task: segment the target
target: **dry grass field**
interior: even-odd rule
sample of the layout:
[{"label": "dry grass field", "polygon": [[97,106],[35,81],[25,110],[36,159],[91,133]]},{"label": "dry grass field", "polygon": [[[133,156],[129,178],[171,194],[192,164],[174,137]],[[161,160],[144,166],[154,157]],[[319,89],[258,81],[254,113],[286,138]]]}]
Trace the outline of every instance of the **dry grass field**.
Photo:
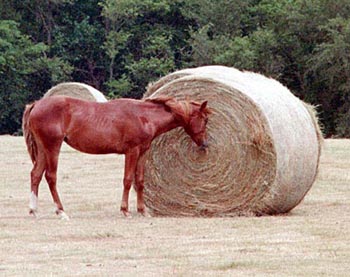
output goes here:
[{"label": "dry grass field", "polygon": [[[133,218],[123,218],[119,213],[122,188],[123,166],[123,156],[108,155],[98,156],[81,154],[64,145],[60,156],[58,186],[67,214],[71,217],[70,221],[60,221],[54,213],[54,207],[46,182],[41,183],[39,197],[39,219],[33,219],[28,214],[29,194],[29,175],[31,163],[22,137],[0,136],[0,276],[197,276],[349,276],[350,272],[350,140],[326,140],[318,179],[302,203],[289,214],[282,216],[251,218],[244,217],[230,218],[142,218],[133,213]],[[131,207],[135,212],[135,194],[131,193]]]}]

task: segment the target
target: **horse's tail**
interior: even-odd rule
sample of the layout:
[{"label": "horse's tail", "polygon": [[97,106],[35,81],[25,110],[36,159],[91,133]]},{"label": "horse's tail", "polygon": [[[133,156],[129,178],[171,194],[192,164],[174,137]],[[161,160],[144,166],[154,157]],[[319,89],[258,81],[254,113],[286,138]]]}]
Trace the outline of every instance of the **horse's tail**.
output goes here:
[{"label": "horse's tail", "polygon": [[29,123],[29,117],[31,112],[34,107],[35,103],[29,105],[28,106],[27,104],[23,115],[22,123],[22,127],[28,152],[31,158],[33,165],[36,161],[37,153],[37,144],[33,136]]}]

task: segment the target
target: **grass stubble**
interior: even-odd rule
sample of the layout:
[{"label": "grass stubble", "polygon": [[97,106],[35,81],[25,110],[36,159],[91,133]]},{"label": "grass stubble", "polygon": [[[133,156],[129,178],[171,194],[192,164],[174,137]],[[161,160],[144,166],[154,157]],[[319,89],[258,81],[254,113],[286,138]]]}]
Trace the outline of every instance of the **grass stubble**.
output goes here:
[{"label": "grass stubble", "polygon": [[56,216],[47,184],[42,180],[39,195],[39,219],[34,219],[27,215],[30,191],[29,178],[31,163],[25,148],[24,140],[20,137],[0,136],[0,276],[131,276],[137,274],[143,276],[192,276],[196,275],[211,276],[348,276],[350,268],[350,140],[326,140],[317,180],[301,204],[286,215],[262,217],[207,218],[142,218],[135,213],[135,192],[130,194],[130,204],[134,218],[126,219],[119,214],[119,206],[121,202],[124,156],[108,155],[95,156],[79,153],[64,145],[59,162],[58,189],[70,221],[61,221]]}]

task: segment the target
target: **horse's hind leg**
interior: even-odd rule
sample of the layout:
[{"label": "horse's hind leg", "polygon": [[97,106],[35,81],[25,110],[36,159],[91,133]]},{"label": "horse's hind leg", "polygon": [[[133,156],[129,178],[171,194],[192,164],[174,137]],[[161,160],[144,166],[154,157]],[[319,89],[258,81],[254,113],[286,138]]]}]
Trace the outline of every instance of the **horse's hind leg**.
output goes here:
[{"label": "horse's hind leg", "polygon": [[39,185],[40,183],[45,169],[46,163],[45,157],[43,153],[39,151],[38,156],[31,172],[31,193],[29,207],[29,213],[32,215],[36,217],[37,215],[38,201],[38,197]]},{"label": "horse's hind leg", "polygon": [[51,154],[47,153],[47,164],[45,173],[45,177],[49,186],[52,197],[55,204],[57,208],[55,213],[61,217],[61,219],[65,219],[68,220],[69,218],[64,211],[64,209],[57,191],[57,173],[58,161],[59,153],[62,142],[62,141],[57,143],[53,149],[51,149],[50,153]]}]

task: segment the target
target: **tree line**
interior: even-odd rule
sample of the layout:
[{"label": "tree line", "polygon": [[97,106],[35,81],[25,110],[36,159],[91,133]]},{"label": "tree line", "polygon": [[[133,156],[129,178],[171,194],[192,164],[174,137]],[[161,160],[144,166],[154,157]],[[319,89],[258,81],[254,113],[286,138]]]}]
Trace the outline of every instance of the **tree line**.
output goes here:
[{"label": "tree line", "polygon": [[219,64],[257,72],[277,79],[301,99],[316,105],[326,136],[350,137],[350,1],[344,0],[128,0],[0,0],[0,134],[19,132],[24,104],[40,98],[51,86],[64,81],[75,81],[87,83],[104,92],[109,98],[124,97],[141,98],[148,83],[178,69],[213,64]]}]

